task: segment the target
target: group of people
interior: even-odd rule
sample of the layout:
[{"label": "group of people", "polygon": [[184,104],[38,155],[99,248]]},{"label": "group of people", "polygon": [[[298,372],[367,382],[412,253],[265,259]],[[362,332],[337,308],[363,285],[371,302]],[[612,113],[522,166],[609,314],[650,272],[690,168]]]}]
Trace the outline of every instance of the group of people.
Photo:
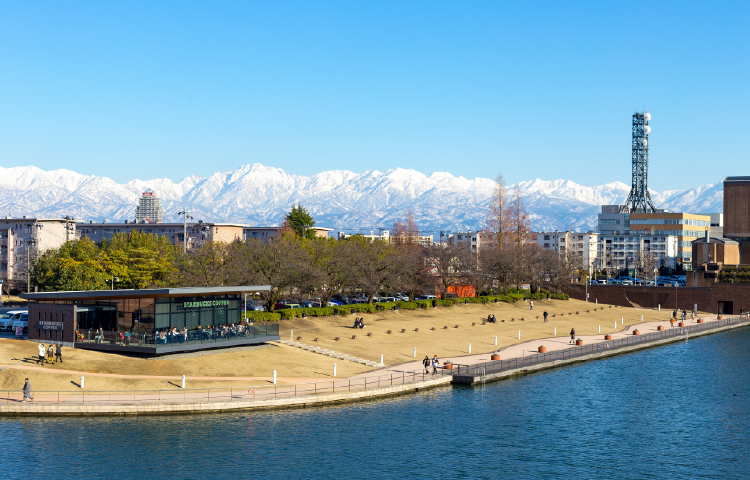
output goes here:
[{"label": "group of people", "polygon": [[[670,322],[671,327],[674,327],[674,323],[676,322],[678,315],[680,315],[683,323],[684,322],[685,322],[687,318],[687,312],[685,308],[680,314],[678,310],[674,310],[671,315]],[[691,313],[691,318],[695,318],[695,312],[694,309]]]},{"label": "group of people", "polygon": [[431,365],[433,369],[432,373],[433,375],[437,373],[437,370],[439,366],[439,361],[436,354],[434,356],[431,361],[428,356],[425,356],[425,357],[422,362],[425,369],[425,374],[430,374],[429,369]]},{"label": "group of people", "polygon": [[364,319],[362,318],[355,318],[355,322],[354,323],[353,328],[361,328],[359,329],[365,328],[364,321]]},{"label": "group of people", "polygon": [[44,344],[38,344],[38,364],[50,363],[54,364],[57,359],[62,363],[62,344],[56,344],[56,348],[52,343],[47,347],[44,346]]},{"label": "group of people", "polygon": [[496,323],[496,319],[494,315],[495,314],[489,314],[487,318],[487,322],[490,323]]}]

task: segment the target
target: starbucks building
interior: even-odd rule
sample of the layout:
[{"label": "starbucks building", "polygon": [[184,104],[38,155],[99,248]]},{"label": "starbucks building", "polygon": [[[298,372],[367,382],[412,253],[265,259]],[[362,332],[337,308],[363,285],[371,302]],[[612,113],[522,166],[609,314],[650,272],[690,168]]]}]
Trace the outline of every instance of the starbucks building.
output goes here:
[{"label": "starbucks building", "polygon": [[81,291],[28,293],[20,296],[29,300],[29,339],[47,343],[61,343],[68,346],[108,351],[125,351],[156,355],[176,352],[256,344],[279,339],[278,323],[245,321],[242,308],[244,298],[269,290],[270,286],[237,286],[233,287],[174,288],[137,290]]}]

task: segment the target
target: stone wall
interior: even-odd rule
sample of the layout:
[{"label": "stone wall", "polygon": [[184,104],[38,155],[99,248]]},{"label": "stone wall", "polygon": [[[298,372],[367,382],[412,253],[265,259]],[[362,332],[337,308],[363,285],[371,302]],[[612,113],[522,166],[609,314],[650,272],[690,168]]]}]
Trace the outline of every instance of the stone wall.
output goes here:
[{"label": "stone wall", "polygon": [[[673,310],[677,308],[691,311],[696,303],[699,311],[716,313],[720,305],[724,305],[728,302],[732,303],[732,313],[724,307],[724,313],[738,314],[741,307],[745,311],[750,310],[750,284],[736,284],[714,283],[709,287],[643,287],[610,285],[606,286],[588,286],[589,302],[631,307],[658,308]],[[573,298],[580,300],[585,300],[586,289],[585,285],[564,285],[562,290]]]}]

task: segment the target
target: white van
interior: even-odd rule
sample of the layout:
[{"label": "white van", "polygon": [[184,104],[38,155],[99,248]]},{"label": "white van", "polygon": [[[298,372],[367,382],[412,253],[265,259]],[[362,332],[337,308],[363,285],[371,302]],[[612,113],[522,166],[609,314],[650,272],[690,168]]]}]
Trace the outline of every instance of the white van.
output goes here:
[{"label": "white van", "polygon": [[20,314],[19,318],[15,320],[12,327],[14,332],[18,333],[20,327],[23,335],[28,335],[28,313],[26,312]]},{"label": "white van", "polygon": [[13,331],[13,325],[15,321],[20,319],[21,315],[25,313],[29,313],[27,309],[19,309],[17,310],[11,310],[6,312],[0,316],[0,331]]}]

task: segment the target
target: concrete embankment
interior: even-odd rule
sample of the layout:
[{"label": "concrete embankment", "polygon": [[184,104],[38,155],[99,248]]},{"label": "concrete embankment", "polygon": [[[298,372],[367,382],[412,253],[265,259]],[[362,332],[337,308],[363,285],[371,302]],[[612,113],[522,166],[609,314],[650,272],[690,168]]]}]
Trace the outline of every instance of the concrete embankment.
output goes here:
[{"label": "concrete embankment", "polygon": [[479,383],[503,379],[514,376],[558,367],[575,363],[618,355],[634,351],[658,346],[701,336],[749,326],[749,323],[740,323],[692,333],[688,335],[682,335],[635,344],[618,348],[560,360],[553,360],[487,374],[483,375],[453,375],[452,383],[457,384],[471,385]]},{"label": "concrete embankment", "polygon": [[350,392],[287,397],[250,401],[222,402],[173,403],[136,404],[132,405],[124,404],[105,405],[97,404],[86,405],[76,404],[42,404],[34,405],[33,403],[0,405],[0,415],[11,416],[86,416],[172,414],[222,412],[257,409],[304,407],[358,401],[413,392],[422,389],[450,384],[452,377],[448,375],[431,379],[392,386]]}]

